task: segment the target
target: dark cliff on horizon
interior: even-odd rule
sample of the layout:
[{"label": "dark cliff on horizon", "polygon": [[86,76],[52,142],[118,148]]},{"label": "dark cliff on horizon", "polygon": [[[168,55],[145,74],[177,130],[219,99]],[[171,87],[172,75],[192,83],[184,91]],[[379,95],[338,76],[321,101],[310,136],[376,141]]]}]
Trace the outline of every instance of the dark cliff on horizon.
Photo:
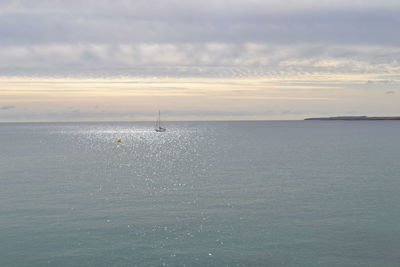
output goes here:
[{"label": "dark cliff on horizon", "polygon": [[306,118],[303,120],[400,120],[400,116],[389,116],[377,117],[359,116],[339,116],[335,117],[330,117],[312,118]]}]

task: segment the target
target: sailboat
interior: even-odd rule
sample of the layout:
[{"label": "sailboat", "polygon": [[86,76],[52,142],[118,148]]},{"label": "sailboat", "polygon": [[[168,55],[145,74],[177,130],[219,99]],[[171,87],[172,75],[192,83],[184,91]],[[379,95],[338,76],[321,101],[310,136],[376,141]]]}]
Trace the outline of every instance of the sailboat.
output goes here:
[{"label": "sailboat", "polygon": [[161,124],[161,119],[160,110],[158,113],[158,119],[156,125],[155,131],[158,132],[165,132],[166,130],[166,128],[162,127]]}]

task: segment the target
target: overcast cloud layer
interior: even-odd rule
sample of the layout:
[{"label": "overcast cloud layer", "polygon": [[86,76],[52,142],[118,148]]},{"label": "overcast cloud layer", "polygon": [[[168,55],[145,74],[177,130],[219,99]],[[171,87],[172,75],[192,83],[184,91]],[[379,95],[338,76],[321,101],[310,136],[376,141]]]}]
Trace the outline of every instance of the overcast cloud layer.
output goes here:
[{"label": "overcast cloud layer", "polygon": [[34,74],[51,70],[51,75],[64,75],[79,69],[97,71],[101,68],[109,69],[153,66],[247,66],[265,67],[288,66],[288,61],[307,63],[302,59],[312,57],[313,62],[324,60],[350,60],[350,65],[357,61],[368,64],[397,64],[400,57],[399,51],[400,37],[398,30],[400,23],[400,5],[398,1],[277,1],[259,0],[245,1],[231,0],[179,1],[175,0],[153,1],[93,1],[89,0],[71,1],[29,1],[1,0],[0,5],[0,65],[3,75]]}]

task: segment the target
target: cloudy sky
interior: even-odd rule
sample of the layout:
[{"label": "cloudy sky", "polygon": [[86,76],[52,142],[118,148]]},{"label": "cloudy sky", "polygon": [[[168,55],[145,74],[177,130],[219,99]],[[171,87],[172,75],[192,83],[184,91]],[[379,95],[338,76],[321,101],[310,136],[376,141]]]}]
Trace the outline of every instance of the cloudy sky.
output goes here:
[{"label": "cloudy sky", "polygon": [[285,1],[265,0],[70,0],[0,0],[0,121],[152,120],[160,109],[169,120],[256,119],[300,119],[311,116],[350,115],[400,115],[400,2],[396,0],[289,0]]}]

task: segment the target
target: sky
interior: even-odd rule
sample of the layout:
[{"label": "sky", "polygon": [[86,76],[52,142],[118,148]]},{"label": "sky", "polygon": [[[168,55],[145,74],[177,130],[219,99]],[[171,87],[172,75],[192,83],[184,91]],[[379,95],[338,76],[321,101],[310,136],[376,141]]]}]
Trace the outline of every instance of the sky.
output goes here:
[{"label": "sky", "polygon": [[306,117],[346,115],[393,116],[400,114],[400,2],[396,0],[345,0],[200,0],[78,0],[0,0],[0,121],[121,121],[154,120],[159,109],[163,112],[165,120],[261,120],[302,119]]}]

